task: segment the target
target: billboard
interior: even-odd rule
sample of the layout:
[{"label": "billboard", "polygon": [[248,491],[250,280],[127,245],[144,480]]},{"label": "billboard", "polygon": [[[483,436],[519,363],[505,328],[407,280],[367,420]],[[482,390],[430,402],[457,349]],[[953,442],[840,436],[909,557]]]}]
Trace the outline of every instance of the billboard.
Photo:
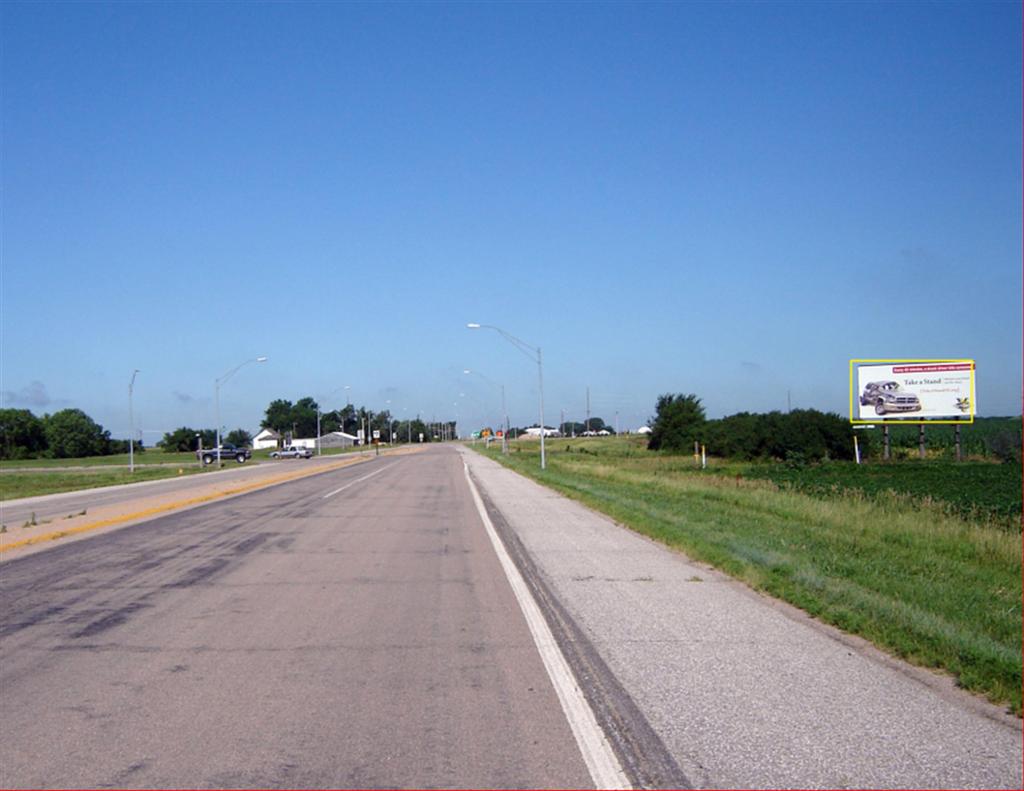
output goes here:
[{"label": "billboard", "polygon": [[922,360],[855,360],[850,360],[850,418],[852,423],[903,422],[917,423],[926,422],[972,422],[977,411],[974,361],[966,359]]}]

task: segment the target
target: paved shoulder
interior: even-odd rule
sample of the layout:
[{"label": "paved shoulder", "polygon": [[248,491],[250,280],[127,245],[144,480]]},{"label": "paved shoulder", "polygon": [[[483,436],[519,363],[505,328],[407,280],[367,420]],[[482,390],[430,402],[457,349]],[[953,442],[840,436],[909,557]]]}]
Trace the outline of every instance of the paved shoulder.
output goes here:
[{"label": "paved shoulder", "polygon": [[593,645],[691,782],[700,787],[873,787],[1020,788],[1022,783],[1022,735],[1019,721],[957,689],[948,680],[908,666],[781,603],[759,595],[732,579],[625,529],[586,508],[467,450],[463,452],[472,474],[530,556],[558,600]]}]

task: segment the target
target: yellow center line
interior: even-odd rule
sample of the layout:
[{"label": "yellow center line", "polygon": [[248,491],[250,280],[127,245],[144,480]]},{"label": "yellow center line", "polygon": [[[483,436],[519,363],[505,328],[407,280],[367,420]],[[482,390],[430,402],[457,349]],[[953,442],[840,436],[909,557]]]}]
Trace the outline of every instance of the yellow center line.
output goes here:
[{"label": "yellow center line", "polygon": [[0,553],[27,546],[49,541],[159,514],[251,491],[285,482],[328,472],[368,461],[372,458],[360,457],[346,460],[325,468],[295,472],[266,479],[209,494],[173,502],[131,513],[63,530],[55,531],[8,543],[4,543],[0,535]]}]

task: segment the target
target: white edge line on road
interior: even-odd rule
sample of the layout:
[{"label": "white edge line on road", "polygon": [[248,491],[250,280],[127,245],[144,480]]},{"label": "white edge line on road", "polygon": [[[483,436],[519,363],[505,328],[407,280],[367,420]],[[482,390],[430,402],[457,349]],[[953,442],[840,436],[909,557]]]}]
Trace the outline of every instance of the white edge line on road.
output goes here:
[{"label": "white edge line on road", "polygon": [[392,463],[378,469],[368,474],[350,482],[322,496],[322,499],[327,499],[347,489],[356,484],[366,480],[371,477],[382,472],[398,462],[392,462]]},{"label": "white edge line on road", "polygon": [[464,461],[464,471],[478,512],[524,616],[594,784],[597,789],[631,789],[629,781],[597,721],[551,631],[521,574],[509,555],[490,519],[476,486],[471,478],[468,465]]}]

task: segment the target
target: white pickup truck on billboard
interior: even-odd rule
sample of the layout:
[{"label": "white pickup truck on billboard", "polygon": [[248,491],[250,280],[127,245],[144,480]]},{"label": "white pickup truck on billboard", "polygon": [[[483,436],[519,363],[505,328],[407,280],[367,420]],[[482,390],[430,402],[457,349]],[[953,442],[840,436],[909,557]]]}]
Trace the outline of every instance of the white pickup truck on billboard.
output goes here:
[{"label": "white pickup truck on billboard", "polygon": [[851,423],[887,421],[916,422],[929,421],[972,422],[977,410],[975,391],[975,365],[974,360],[931,360],[851,361]]}]

